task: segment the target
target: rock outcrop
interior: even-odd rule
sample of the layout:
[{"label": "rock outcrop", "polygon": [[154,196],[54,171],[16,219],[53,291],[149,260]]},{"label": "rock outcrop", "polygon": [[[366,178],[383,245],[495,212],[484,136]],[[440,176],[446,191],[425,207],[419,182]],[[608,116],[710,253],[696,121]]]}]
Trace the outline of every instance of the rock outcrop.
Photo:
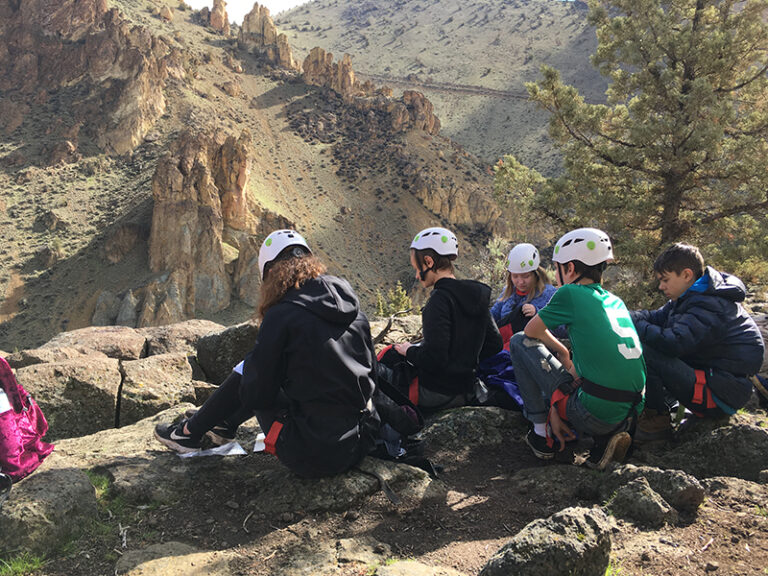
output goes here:
[{"label": "rock outcrop", "polygon": [[302,63],[303,79],[307,84],[330,89],[342,96],[345,102],[364,112],[374,111],[387,114],[389,118],[389,127],[393,133],[401,133],[412,129],[426,132],[433,135],[438,133],[440,128],[440,120],[435,116],[433,104],[421,93],[414,91],[406,91],[400,99],[391,98],[391,91],[376,89],[370,82],[362,83],[356,80],[350,54],[344,54],[341,61],[335,63],[333,55],[319,47],[314,47]]},{"label": "rock outcrop", "polygon": [[481,572],[479,576],[499,576],[511,574],[525,574],[531,576],[547,576],[558,573],[570,574],[574,576],[592,576],[604,573],[608,565],[611,548],[611,540],[610,535],[613,524],[612,520],[599,509],[569,508],[547,518],[533,521],[524,528],[489,561]]},{"label": "rock outcrop", "polygon": [[632,521],[642,526],[657,528],[667,523],[675,523],[677,519],[677,513],[660,495],[651,488],[646,478],[640,477],[619,488],[606,506],[615,516]]},{"label": "rock outcrop", "polygon": [[364,94],[357,84],[351,62],[350,54],[345,54],[340,62],[334,62],[333,54],[315,46],[310,52],[302,64],[303,78],[307,84],[331,89],[344,97]]},{"label": "rock outcrop", "polygon": [[178,295],[163,314],[144,303],[147,311],[142,320],[141,325],[166,323],[192,316],[196,311],[216,313],[230,304],[231,278],[225,267],[223,237],[225,226],[243,230],[255,224],[247,208],[246,189],[249,171],[248,159],[250,136],[246,131],[237,139],[230,137],[220,144],[211,135],[183,133],[170,151],[158,164],[153,180],[154,205],[149,246],[150,268],[156,272],[168,272],[172,275],[150,289],[157,304],[157,297]]},{"label": "rock outcrop", "polygon": [[229,36],[230,30],[229,18],[226,9],[226,2],[223,0],[214,0],[212,9],[209,16],[209,23],[212,28],[225,36]]},{"label": "rock outcrop", "polygon": [[266,6],[261,6],[257,3],[254,3],[253,9],[245,16],[238,35],[238,43],[241,48],[262,54],[271,62],[281,68],[295,71],[298,67],[292,55],[292,51],[285,34],[279,33]]},{"label": "rock outcrop", "polygon": [[206,313],[221,311],[229,306],[233,291],[253,306],[258,295],[259,271],[254,259],[254,248],[265,234],[273,229],[292,225],[289,221],[259,206],[247,197],[250,170],[251,134],[245,129],[239,136],[218,137],[207,133],[183,132],[166,155],[159,161],[153,180],[154,205],[149,243],[149,267],[160,275],[142,290],[144,295],[138,320],[138,326],[153,326],[178,322],[201,312]]},{"label": "rock outcrop", "polygon": [[167,106],[163,91],[167,76],[184,77],[181,54],[143,28],[127,22],[116,8],[109,9],[106,0],[63,0],[52,7],[50,2],[39,0],[21,3],[13,0],[1,0],[0,8],[0,95],[7,109],[14,113],[3,125],[7,134],[22,125],[30,109],[28,102],[34,102],[36,110],[51,108],[58,120],[49,129],[46,143],[51,163],[74,158],[81,139],[93,141],[105,152],[123,154],[137,146]]}]

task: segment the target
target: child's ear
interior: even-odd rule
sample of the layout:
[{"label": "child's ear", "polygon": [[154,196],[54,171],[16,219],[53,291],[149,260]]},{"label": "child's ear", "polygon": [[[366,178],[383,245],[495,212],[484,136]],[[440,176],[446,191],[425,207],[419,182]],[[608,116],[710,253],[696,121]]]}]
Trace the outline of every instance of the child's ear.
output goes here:
[{"label": "child's ear", "polygon": [[696,280],[695,275],[692,269],[688,268],[684,268],[681,273],[681,275],[686,282],[690,282],[692,283]]},{"label": "child's ear", "polygon": [[424,264],[427,269],[432,268],[433,264],[434,266],[434,261],[432,257],[428,255],[425,255],[423,259]]}]

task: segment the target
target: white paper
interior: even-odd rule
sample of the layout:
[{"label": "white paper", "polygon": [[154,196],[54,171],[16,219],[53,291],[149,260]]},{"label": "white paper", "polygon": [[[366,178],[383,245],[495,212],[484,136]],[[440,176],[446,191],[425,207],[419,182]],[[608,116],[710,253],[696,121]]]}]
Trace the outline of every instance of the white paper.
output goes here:
[{"label": "white paper", "polygon": [[180,453],[179,457],[184,458],[188,458],[210,456],[221,456],[244,455],[248,453],[245,450],[239,443],[235,441],[224,445],[196,452],[186,453]]},{"label": "white paper", "polygon": [[253,453],[264,451],[266,447],[265,444],[265,433],[259,433],[256,438]]},{"label": "white paper", "polygon": [[0,388],[0,414],[11,410],[11,406],[8,398],[6,394],[2,388]]}]

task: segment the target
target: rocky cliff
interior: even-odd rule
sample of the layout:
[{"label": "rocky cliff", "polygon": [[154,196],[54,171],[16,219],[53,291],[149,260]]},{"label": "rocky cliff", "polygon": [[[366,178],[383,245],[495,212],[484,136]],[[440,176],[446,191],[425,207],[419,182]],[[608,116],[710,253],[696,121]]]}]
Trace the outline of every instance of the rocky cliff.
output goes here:
[{"label": "rocky cliff", "polygon": [[32,116],[51,113],[55,119],[47,128],[46,150],[29,152],[43,155],[41,159],[52,163],[75,156],[81,144],[95,143],[101,150],[121,155],[134,149],[167,108],[163,87],[168,76],[182,77],[181,54],[143,28],[130,24],[116,8],[108,9],[106,0],[64,0],[54,3],[35,0],[22,2],[3,0],[0,4],[0,93],[2,128],[9,135]]},{"label": "rocky cliff", "polygon": [[392,89],[357,80],[349,54],[338,61],[320,49],[299,68],[266,9],[256,4],[235,37],[223,27],[225,2],[217,2],[213,10],[192,11],[185,7],[146,1],[6,2],[0,37],[1,92],[0,191],[0,227],[5,239],[0,278],[0,342],[12,347],[38,344],[58,330],[94,325],[146,326],[178,321],[201,314],[229,321],[250,316],[259,298],[257,251],[265,232],[290,224],[302,231],[332,272],[349,278],[367,307],[381,285],[412,281],[403,246],[416,230],[438,223],[455,228],[462,239],[469,274],[473,253],[492,234],[511,230],[490,193],[491,177],[487,167],[439,135],[440,125],[430,102],[415,90],[394,98]]},{"label": "rocky cliff", "polygon": [[292,56],[292,51],[285,34],[279,33],[271,17],[268,9],[264,6],[254,3],[253,9],[245,16],[238,35],[238,43],[241,48],[264,54],[269,61],[282,68],[289,69],[296,69],[297,65]]}]

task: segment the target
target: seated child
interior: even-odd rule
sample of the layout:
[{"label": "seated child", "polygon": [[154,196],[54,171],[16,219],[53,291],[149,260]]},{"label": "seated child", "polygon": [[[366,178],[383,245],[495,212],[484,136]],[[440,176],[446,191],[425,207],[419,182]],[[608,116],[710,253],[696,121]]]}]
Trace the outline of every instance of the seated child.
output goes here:
[{"label": "seated child", "polygon": [[259,252],[259,266],[262,280],[259,314],[262,320],[254,346],[243,362],[241,376],[236,369],[208,399],[201,408],[179,423],[161,423],[154,428],[157,440],[179,453],[200,451],[202,437],[212,431],[218,444],[232,438],[238,426],[254,414],[266,435],[265,448],[297,475],[307,477],[329,476],[345,471],[359,462],[373,447],[380,422],[372,401],[375,387],[375,358],[368,322],[351,287],[345,280],[325,274],[325,267],[312,253],[303,237],[293,230],[277,230],[266,238]]},{"label": "seated child", "polygon": [[[631,438],[627,432],[635,415],[642,410],[645,372],[641,346],[624,303],[600,284],[607,261],[614,258],[608,235],[597,229],[583,228],[566,233],[555,245],[553,260],[556,264],[559,287],[550,301],[525,327],[524,333],[515,334],[510,341],[510,352],[523,402],[523,413],[532,424],[525,441],[539,459],[553,459],[555,452],[554,442],[549,438],[548,424],[562,451],[566,441],[576,439],[571,427],[580,433],[591,435],[596,442],[589,459],[599,469],[604,469],[611,460],[622,461],[631,443]],[[550,329],[563,325],[567,327],[573,350],[573,360],[565,346],[552,336]]]},{"label": "seated child", "polygon": [[745,285],[737,278],[704,265],[703,257],[696,247],[678,242],[662,252],[653,264],[659,283],[659,288],[670,300],[662,307],[654,311],[644,310],[632,312],[632,318],[643,346],[647,369],[647,407],[639,421],[636,439],[640,441],[663,439],[670,435],[671,425],[668,401],[674,399],[699,416],[720,416],[734,413],[750,399],[752,387],[751,376],[757,373],[763,361],[764,345],[760,332],[754,321],[739,303],[745,299]]},{"label": "seated child", "polygon": [[[434,410],[476,402],[475,389],[478,361],[496,354],[502,347],[501,337],[489,311],[491,291],[487,285],[473,280],[459,280],[455,278],[453,264],[458,255],[458,243],[455,235],[444,228],[428,228],[417,234],[410,246],[410,261],[419,282],[426,288],[434,288],[422,312],[423,341],[416,345],[406,342],[394,345],[396,352],[415,368],[418,375],[418,386],[406,392],[411,401],[421,408]],[[392,383],[386,366],[380,366],[379,375]]]},{"label": "seated child", "polygon": [[495,302],[491,309],[491,315],[499,328],[506,347],[512,334],[522,331],[530,319],[542,308],[547,304],[555,292],[555,288],[550,284],[547,273],[540,265],[539,251],[532,244],[522,243],[513,247],[509,254],[507,262],[506,285],[504,291]]}]

